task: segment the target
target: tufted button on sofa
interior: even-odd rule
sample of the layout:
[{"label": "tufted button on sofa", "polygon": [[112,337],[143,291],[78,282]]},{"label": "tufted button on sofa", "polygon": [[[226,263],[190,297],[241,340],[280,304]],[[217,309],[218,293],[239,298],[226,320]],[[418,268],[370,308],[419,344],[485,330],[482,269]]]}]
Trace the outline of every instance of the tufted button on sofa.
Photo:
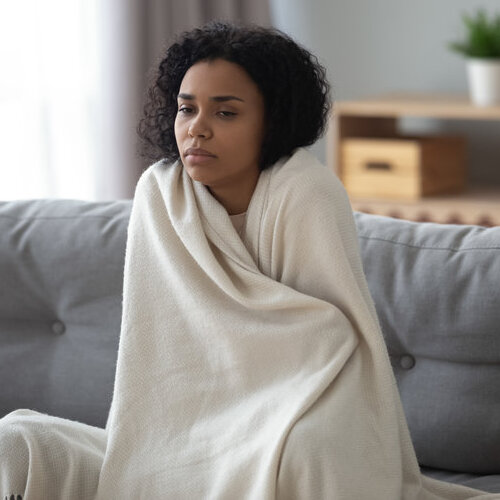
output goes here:
[{"label": "tufted button on sofa", "polygon": [[[500,227],[491,228],[411,222],[361,213],[355,213],[360,249],[368,284],[374,300],[418,459],[425,474],[500,494]],[[104,428],[111,401],[121,319],[121,298],[127,226],[132,201],[90,202],[71,200],[22,200],[0,204],[0,416],[19,408],[28,408]]]},{"label": "tufted button on sofa", "polygon": [[56,322],[52,323],[52,330],[55,334],[59,334],[60,335],[64,333],[66,329],[66,326],[60,321],[54,321]]},{"label": "tufted button on sofa", "polygon": [[403,355],[402,357],[401,355],[399,362],[402,369],[408,370],[412,369],[415,365],[415,359],[413,356],[409,355]]}]

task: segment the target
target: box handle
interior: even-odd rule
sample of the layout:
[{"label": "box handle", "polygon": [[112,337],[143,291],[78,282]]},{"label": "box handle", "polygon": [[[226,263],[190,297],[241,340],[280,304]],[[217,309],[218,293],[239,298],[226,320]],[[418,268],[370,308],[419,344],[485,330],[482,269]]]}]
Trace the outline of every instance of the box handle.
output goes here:
[{"label": "box handle", "polygon": [[364,164],[364,165],[367,170],[371,170],[386,171],[392,170],[393,167],[390,163],[386,162],[369,161]]}]

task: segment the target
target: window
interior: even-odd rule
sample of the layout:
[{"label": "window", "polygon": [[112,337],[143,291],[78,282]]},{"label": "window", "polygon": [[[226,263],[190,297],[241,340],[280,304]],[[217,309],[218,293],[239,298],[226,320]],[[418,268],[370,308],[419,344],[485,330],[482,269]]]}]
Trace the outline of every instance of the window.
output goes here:
[{"label": "window", "polygon": [[0,200],[55,197],[66,198],[95,199],[100,132],[99,113],[99,76],[97,7],[99,0],[25,0],[21,2],[4,2],[0,8],[0,60],[2,64],[2,74],[0,80]]}]

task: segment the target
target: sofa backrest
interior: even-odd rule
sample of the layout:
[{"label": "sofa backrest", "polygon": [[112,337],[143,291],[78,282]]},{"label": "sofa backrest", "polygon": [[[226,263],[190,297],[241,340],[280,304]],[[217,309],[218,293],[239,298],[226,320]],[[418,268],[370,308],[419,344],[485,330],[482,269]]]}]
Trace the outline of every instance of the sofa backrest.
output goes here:
[{"label": "sofa backrest", "polygon": [[485,474],[500,472],[500,227],[488,228],[411,222],[358,213],[356,219],[364,269],[376,307],[398,385],[413,441],[420,464],[436,468]]},{"label": "sofa backrest", "polygon": [[18,408],[26,408],[99,426],[104,428],[111,400],[121,319],[122,278],[127,227],[131,205],[131,201],[89,202],[73,200],[27,200],[0,203],[0,416]]},{"label": "sofa backrest", "polygon": [[[478,227],[417,223],[358,213],[356,219],[364,268],[386,341],[419,462],[428,467],[486,474],[500,472],[500,298],[500,227],[487,229]],[[0,203],[0,416],[18,408],[27,408],[104,427],[111,401],[120,328],[124,256],[131,201],[89,202],[70,200],[27,200]]]}]

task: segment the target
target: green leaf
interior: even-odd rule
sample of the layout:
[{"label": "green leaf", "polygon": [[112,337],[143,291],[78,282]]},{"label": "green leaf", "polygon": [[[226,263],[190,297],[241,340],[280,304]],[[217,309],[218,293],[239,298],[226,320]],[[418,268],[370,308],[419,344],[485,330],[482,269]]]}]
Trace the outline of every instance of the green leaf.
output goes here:
[{"label": "green leaf", "polygon": [[493,16],[489,19],[484,9],[479,9],[474,16],[463,12],[462,18],[465,28],[466,35],[464,40],[447,44],[450,49],[469,57],[488,58],[500,58],[500,13]]}]

